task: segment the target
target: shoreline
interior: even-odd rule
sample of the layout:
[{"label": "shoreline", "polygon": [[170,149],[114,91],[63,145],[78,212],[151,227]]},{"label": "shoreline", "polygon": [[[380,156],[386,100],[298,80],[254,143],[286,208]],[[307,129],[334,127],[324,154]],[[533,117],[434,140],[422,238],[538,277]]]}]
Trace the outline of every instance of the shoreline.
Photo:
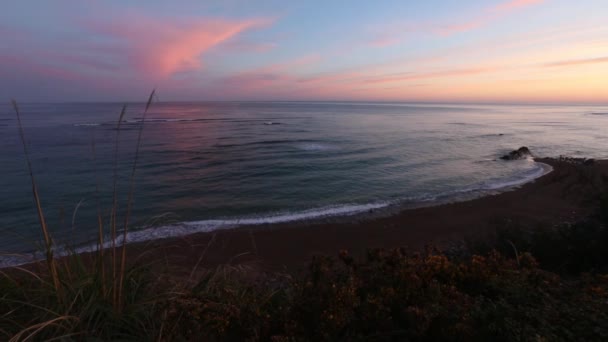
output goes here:
[{"label": "shoreline", "polygon": [[[127,249],[131,259],[144,259],[151,262],[162,259],[165,264],[185,270],[195,265],[203,267],[225,264],[253,263],[271,268],[299,267],[316,254],[334,255],[345,248],[357,255],[362,255],[368,248],[395,247],[405,247],[420,249],[427,245],[445,246],[454,240],[492,233],[488,228],[488,216],[517,217],[523,216],[529,225],[532,220],[539,224],[553,224],[588,214],[576,198],[565,198],[551,201],[535,200],[535,204],[542,208],[540,216],[533,220],[530,213],[520,207],[503,207],[511,202],[519,202],[534,195],[547,198],[547,186],[564,188],[565,179],[574,177],[574,166],[551,158],[536,158],[535,162],[542,164],[543,174],[524,183],[511,185],[500,188],[469,192],[469,198],[461,197],[456,201],[451,197],[422,204],[414,207],[395,204],[359,213],[282,222],[229,226],[206,232],[197,232],[186,235],[155,238],[145,241],[128,242]],[[593,167],[602,171],[608,168],[608,161],[597,161]],[[80,255],[90,255],[92,250],[76,249]],[[573,211],[576,215],[553,215],[547,212],[568,213]],[[24,260],[20,265],[37,262]],[[9,268],[19,265],[4,265]]]},{"label": "shoreline", "polygon": [[[403,211],[424,208],[441,206],[446,204],[463,202],[516,190],[520,187],[554,171],[551,165],[531,159],[534,163],[539,165],[538,172],[518,179],[492,185],[460,189],[438,194],[431,196],[421,196],[417,199],[383,201],[364,203],[347,203],[293,212],[279,212],[267,215],[236,218],[202,220],[198,221],[188,221],[162,226],[153,226],[137,230],[133,230],[128,233],[127,245],[153,244],[165,240],[180,239],[199,234],[211,234],[221,231],[226,231],[242,229],[271,229],[275,226],[303,227],[322,224],[356,224],[370,220],[388,218]],[[44,258],[43,253],[35,257],[33,255],[40,252],[33,251],[24,253],[4,253],[5,256],[11,256],[18,260],[9,261],[0,259],[0,269],[13,267],[35,263]],[[59,247],[55,249],[55,254],[58,259],[65,256],[68,250],[77,254],[85,255],[96,251],[98,245],[94,242],[68,247]],[[107,236],[104,249],[109,249],[111,245]],[[117,238],[117,246],[122,246],[122,235]]]},{"label": "shoreline", "polygon": [[382,214],[373,212],[348,217],[344,220],[321,220],[252,225],[130,244],[128,251],[133,258],[143,255],[146,261],[161,260],[175,272],[191,270],[193,266],[208,267],[223,264],[246,264],[268,269],[300,268],[315,255],[335,255],[342,250],[349,250],[352,255],[361,256],[370,248],[406,247],[418,250],[430,245],[445,247],[469,237],[484,238],[492,234],[500,220],[508,220],[533,228],[548,228],[560,223],[574,221],[591,214],[593,207],[586,204],[594,190],[589,184],[580,183],[580,167],[608,176],[608,160],[596,161],[590,166],[575,164],[551,158],[538,158],[534,160],[550,166],[552,170],[533,180],[519,186],[511,186],[507,190],[463,201],[443,203],[415,208],[403,208]]}]

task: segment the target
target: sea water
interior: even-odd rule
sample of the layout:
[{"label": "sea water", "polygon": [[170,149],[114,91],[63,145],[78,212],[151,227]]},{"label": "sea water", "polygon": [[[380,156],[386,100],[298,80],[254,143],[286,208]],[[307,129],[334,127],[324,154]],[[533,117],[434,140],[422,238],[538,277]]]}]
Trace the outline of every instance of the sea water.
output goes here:
[{"label": "sea water", "polygon": [[[128,240],[139,241],[247,225],[278,223],[359,214],[392,206],[403,207],[434,204],[439,201],[464,199],[471,194],[513,187],[532,180],[548,171],[533,160],[501,161],[500,156],[521,146],[528,146],[535,155],[543,157],[567,156],[608,158],[608,107],[590,106],[423,104],[389,103],[270,102],[203,102],[199,103],[154,103],[143,122],[144,104],[127,104],[127,113],[117,129],[122,103],[45,104],[21,104],[21,115],[33,169],[46,218],[55,242],[85,247],[96,239],[99,213],[107,230],[111,211],[114,180],[116,175],[119,228],[123,227],[138,136],[143,123],[141,146],[135,170],[134,193]],[[1,105],[0,113],[0,251],[6,253],[1,262],[12,262],[10,253],[30,253],[40,247],[41,234],[33,200],[29,175],[15,115],[10,105]]]}]

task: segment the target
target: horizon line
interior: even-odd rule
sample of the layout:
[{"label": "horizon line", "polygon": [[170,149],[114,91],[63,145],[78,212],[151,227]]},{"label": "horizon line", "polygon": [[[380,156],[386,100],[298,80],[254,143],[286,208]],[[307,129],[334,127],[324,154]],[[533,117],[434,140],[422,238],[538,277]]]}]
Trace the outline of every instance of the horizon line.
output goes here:
[{"label": "horizon line", "polygon": [[[198,103],[322,103],[335,104],[339,103],[368,104],[403,104],[426,105],[525,105],[548,106],[552,105],[567,106],[608,106],[608,100],[605,102],[600,102],[566,101],[562,102],[540,101],[458,101],[427,101],[405,100],[161,100],[153,102],[157,104]],[[145,104],[147,101],[142,101],[128,100],[124,101],[114,100],[96,100],[74,101],[17,101],[21,104]],[[11,104],[10,100],[5,103]]]}]

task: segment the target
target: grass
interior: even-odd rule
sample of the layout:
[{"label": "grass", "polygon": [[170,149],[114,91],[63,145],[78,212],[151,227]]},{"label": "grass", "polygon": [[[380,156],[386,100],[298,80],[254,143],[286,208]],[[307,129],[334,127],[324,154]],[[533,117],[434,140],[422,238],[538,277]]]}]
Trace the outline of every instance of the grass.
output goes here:
[{"label": "grass", "polygon": [[[459,253],[446,254],[432,247],[418,254],[404,249],[370,250],[365,258],[355,259],[345,250],[335,257],[315,257],[302,272],[263,272],[252,267],[224,265],[213,269],[198,269],[209,245],[205,248],[188,278],[178,278],[127,258],[125,245],[120,246],[116,241],[126,241],[135,187],[136,172],[146,114],[154,99],[153,91],[145,107],[130,177],[124,224],[119,232],[117,220],[121,208],[118,200],[117,175],[120,129],[127,109],[123,107],[116,126],[112,209],[104,211],[99,205],[97,218],[98,232],[97,250],[88,256],[71,252],[65,257],[55,258],[53,240],[44,218],[18,106],[13,101],[32,185],[32,191],[45,244],[45,261],[39,264],[0,270],[0,341],[92,341],[107,340],[160,341],[328,341],[340,340],[407,341],[602,341],[608,339],[608,254],[604,247],[608,242],[608,198],[604,196],[596,200],[597,212],[583,221],[564,224],[549,230],[528,230],[512,223],[498,226],[495,240],[472,243]],[[108,250],[103,249],[106,234],[112,241]],[[91,151],[95,159],[94,139]],[[109,212],[109,221],[102,213]]]},{"label": "grass", "polygon": [[12,104],[17,118],[20,137],[24,150],[28,170],[32,185],[32,190],[39,221],[45,244],[46,259],[48,264],[48,267],[52,277],[56,292],[59,294],[61,292],[61,288],[58,276],[55,260],[53,254],[53,242],[47,226],[40,200],[40,198],[32,168],[28,146],[25,139],[25,135],[22,124],[20,111],[16,101],[12,99]]},{"label": "grass", "polygon": [[[32,186],[32,192],[44,242],[45,268],[32,271],[25,268],[14,268],[2,274],[2,320],[0,324],[0,331],[14,340],[27,340],[53,337],[62,338],[89,335],[112,337],[133,335],[125,326],[142,327],[153,320],[144,319],[152,306],[162,297],[162,293],[153,295],[144,288],[150,284],[149,274],[139,266],[129,268],[127,264],[126,243],[135,187],[136,173],[146,116],[156,94],[153,90],[146,103],[138,135],[130,178],[128,195],[121,234],[123,245],[117,244],[119,234],[117,220],[120,208],[117,194],[119,139],[122,124],[127,108],[123,106],[118,119],[115,140],[112,198],[109,222],[109,232],[105,232],[100,198],[98,180],[96,189],[98,208],[97,222],[98,230],[97,251],[86,258],[72,251],[65,257],[57,259],[54,254],[55,248],[51,233],[46,222],[33,170],[19,107],[16,101],[11,100],[17,120],[20,138],[22,143]],[[104,248],[107,233],[111,237],[110,260],[106,258]],[[93,160],[95,158],[95,144],[93,138],[92,147]]]},{"label": "grass", "polygon": [[141,140],[143,132],[144,126],[148,111],[155,95],[155,90],[153,90],[150,95],[146,104],[141,123],[138,132],[138,136],[136,144],[136,148],[129,184],[129,190],[126,213],[125,216],[123,230],[123,241],[120,266],[116,308],[122,310],[123,298],[124,277],[126,269],[126,261],[127,257],[126,253],[127,243],[127,238],[129,223],[129,219],[131,214],[133,198],[135,187],[135,179],[141,144]]},{"label": "grass", "polygon": [[72,299],[63,303],[57,300],[52,283],[43,275],[13,272],[2,277],[0,284],[3,293],[0,303],[0,330],[7,339],[30,340],[141,340],[175,341],[223,340],[280,341],[359,340],[396,341],[567,341],[571,340],[602,341],[608,337],[608,276],[598,273],[582,273],[574,276],[545,271],[531,254],[522,251],[517,259],[495,252],[463,258],[453,259],[434,249],[416,254],[400,249],[370,251],[364,260],[356,260],[343,251],[337,258],[316,257],[301,274],[265,273],[242,266],[223,266],[207,271],[192,284],[177,279],[153,277],[154,272],[143,268],[133,268],[125,274],[124,305],[121,311],[114,310],[112,302],[101,296],[100,282],[87,266],[71,265],[71,275],[60,272],[66,298]]}]

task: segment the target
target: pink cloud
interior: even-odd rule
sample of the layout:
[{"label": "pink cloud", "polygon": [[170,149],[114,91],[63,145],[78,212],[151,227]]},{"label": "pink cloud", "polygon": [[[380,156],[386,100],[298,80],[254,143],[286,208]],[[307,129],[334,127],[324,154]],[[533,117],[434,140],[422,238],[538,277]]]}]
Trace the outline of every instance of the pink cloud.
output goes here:
[{"label": "pink cloud", "polygon": [[250,42],[243,40],[235,40],[231,39],[220,45],[222,51],[230,53],[235,53],[233,52],[241,53],[245,52],[246,53],[251,52],[262,53],[270,51],[274,49],[278,46],[276,43],[256,43]]},{"label": "pink cloud", "polygon": [[412,59],[405,61],[401,59],[390,63],[384,63],[361,66],[345,69],[339,71],[325,72],[296,77],[294,81],[300,84],[305,84],[309,86],[317,86],[331,84],[346,87],[371,83],[388,83],[403,80],[420,79],[461,75],[494,71],[499,68],[488,67],[482,68],[481,67],[473,68],[450,69],[438,71],[418,72],[398,72],[382,75],[382,72],[386,72],[387,67],[401,69],[410,67],[416,63],[421,67],[421,62],[429,62],[437,60],[433,58],[424,57],[419,59]]},{"label": "pink cloud", "polygon": [[384,36],[380,36],[369,41],[368,45],[372,47],[382,48],[396,45],[400,43],[401,41],[402,40],[396,37]]},{"label": "pink cloud", "polygon": [[404,26],[400,24],[390,27],[385,27],[380,35],[380,38],[371,41],[369,45],[376,47],[382,47],[394,44],[400,41],[404,33],[425,32],[429,32],[443,36],[447,36],[470,31],[486,26],[498,19],[518,10],[545,2],[547,0],[510,0],[491,7],[486,8],[469,16],[469,18],[461,21],[442,23],[434,23],[430,22],[414,24],[408,24]]},{"label": "pink cloud", "polygon": [[487,18],[477,18],[470,21],[466,22],[451,24],[442,25],[437,27],[432,30],[436,33],[443,36],[447,36],[469,31],[476,29],[483,26],[488,22]]},{"label": "pink cloud", "polygon": [[0,56],[0,64],[10,67],[3,70],[8,72],[9,68],[13,72],[17,72],[25,74],[33,74],[56,80],[69,81],[83,80],[80,74],[67,70],[64,68],[57,67],[35,62],[29,59],[21,57]]},{"label": "pink cloud", "polygon": [[359,72],[353,72],[343,71],[341,72],[334,72],[318,74],[313,76],[299,78],[297,81],[301,83],[328,83],[335,82],[340,83],[354,80],[364,75],[363,73]]},{"label": "pink cloud", "polygon": [[227,86],[233,89],[236,88],[251,90],[257,88],[270,87],[280,85],[293,85],[296,81],[296,71],[303,67],[314,64],[321,60],[320,56],[315,53],[310,55],[306,55],[285,61],[250,70],[244,71],[221,78],[218,83],[224,86]]},{"label": "pink cloud", "polygon": [[268,87],[279,82],[290,81],[290,76],[282,73],[264,72],[243,72],[245,73],[240,73],[226,77],[221,79],[221,85],[226,87],[247,89]]},{"label": "pink cloud", "polygon": [[438,33],[442,35],[450,35],[473,30],[485,26],[494,21],[514,11],[522,9],[533,5],[537,5],[544,2],[546,0],[509,0],[511,1],[504,2],[483,11],[471,19],[460,23],[444,25],[435,30]]},{"label": "pink cloud", "polygon": [[544,66],[549,67],[571,66],[578,65],[592,64],[603,63],[608,63],[608,56],[604,56],[606,57],[589,58],[572,60],[567,60],[554,62],[545,64]]},{"label": "pink cloud", "polygon": [[76,66],[87,68],[91,71],[95,71],[99,70],[104,71],[116,71],[120,69],[120,66],[107,60],[102,56],[91,54],[89,50],[87,54],[81,54],[63,51],[59,52],[44,50],[42,50],[35,53],[37,60],[43,60],[50,64],[58,65],[58,64],[71,67]]},{"label": "pink cloud", "polygon": [[122,44],[131,67],[145,74],[165,78],[177,73],[201,69],[202,67],[201,57],[205,52],[223,42],[245,31],[267,25],[271,22],[265,19],[235,20],[213,19],[179,20],[156,20],[144,17],[136,18],[129,18],[115,22],[91,23],[85,24],[92,30]]},{"label": "pink cloud", "polygon": [[322,60],[321,56],[317,54],[309,54],[305,55],[289,60],[269,65],[261,69],[264,70],[273,70],[292,71],[296,68],[299,68],[312,65],[317,63]]},{"label": "pink cloud", "polygon": [[485,67],[487,68],[470,68],[446,70],[422,73],[399,73],[381,77],[371,78],[364,81],[367,83],[389,83],[402,81],[423,79],[438,78],[461,76],[468,76],[497,71],[500,68]]},{"label": "pink cloud", "polygon": [[512,1],[505,2],[495,6],[493,10],[496,12],[507,12],[525,7],[526,7],[539,4],[544,2],[546,0],[510,0]]},{"label": "pink cloud", "polygon": [[[62,97],[87,89],[93,91],[104,89],[120,94],[132,94],[143,88],[148,88],[155,85],[161,88],[168,89],[181,86],[191,88],[200,86],[201,80],[199,73],[183,73],[203,69],[205,53],[212,49],[224,49],[221,43],[229,41],[247,31],[263,27],[270,24],[271,20],[258,18],[240,20],[195,18],[177,20],[155,19],[138,14],[134,16],[95,20],[80,20],[74,23],[79,29],[89,31],[88,40],[70,39],[54,35],[45,36],[39,32],[29,32],[17,31],[26,39],[16,39],[14,33],[0,25],[0,36],[15,37],[15,48],[0,56],[0,64],[4,66],[0,71],[5,79],[15,78],[17,74],[21,83],[41,89],[50,81],[55,82],[61,90]],[[45,44],[32,43],[43,37]],[[23,56],[23,51],[29,51],[27,58]]]}]

